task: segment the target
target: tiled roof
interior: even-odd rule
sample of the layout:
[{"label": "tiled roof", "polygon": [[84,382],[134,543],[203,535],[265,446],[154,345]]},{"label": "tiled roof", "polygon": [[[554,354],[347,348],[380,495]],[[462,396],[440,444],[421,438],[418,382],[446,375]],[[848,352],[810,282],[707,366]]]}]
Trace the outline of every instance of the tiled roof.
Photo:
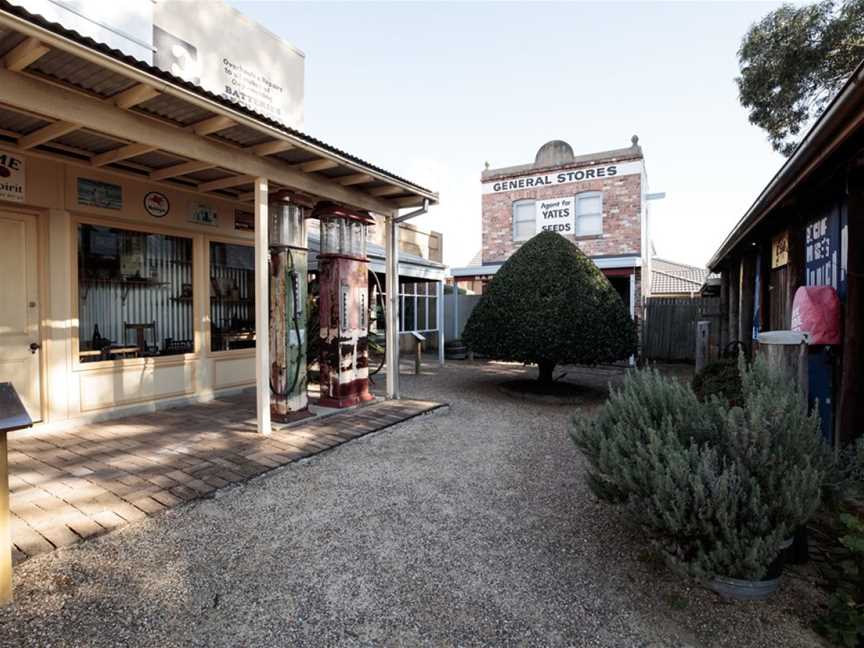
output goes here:
[{"label": "tiled roof", "polygon": [[652,259],[651,294],[665,294],[694,293],[700,290],[708,275],[708,269],[691,266],[655,257]]}]

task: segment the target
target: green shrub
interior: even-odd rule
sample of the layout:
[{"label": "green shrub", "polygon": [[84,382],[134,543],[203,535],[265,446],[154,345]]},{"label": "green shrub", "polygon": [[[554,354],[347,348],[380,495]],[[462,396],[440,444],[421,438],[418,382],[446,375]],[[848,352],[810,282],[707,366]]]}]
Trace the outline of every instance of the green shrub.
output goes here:
[{"label": "green shrub", "polygon": [[515,361],[539,365],[541,382],[551,381],[555,364],[595,364],[623,360],[637,351],[637,339],[635,325],[619,295],[595,264],[572,243],[557,233],[542,232],[523,244],[496,273],[468,320],[462,336],[463,342],[473,351],[492,359]]},{"label": "green shrub", "polygon": [[828,605],[828,612],[819,623],[819,629],[835,643],[850,648],[855,648],[864,644],[864,518],[844,512],[839,517],[842,535],[839,539],[840,546],[835,552],[831,564],[833,568],[830,575],[833,588]]},{"label": "green shrub", "polygon": [[692,382],[693,391],[700,400],[706,400],[713,396],[715,396],[733,404],[740,403],[742,395],[741,377],[736,359],[726,358],[707,363],[700,372],[696,373]]},{"label": "green shrub", "polygon": [[701,402],[690,388],[653,371],[636,372],[609,400],[595,420],[573,420],[571,435],[591,464],[587,479],[592,490],[603,499],[624,504],[637,522],[650,531],[671,563],[698,576],[722,575],[753,580],[761,578],[779,551],[780,543],[811,516],[818,505],[829,454],[820,438],[818,417],[809,415],[801,397],[784,375],[773,372],[759,359],[742,377],[743,403],[730,408],[717,397]]}]

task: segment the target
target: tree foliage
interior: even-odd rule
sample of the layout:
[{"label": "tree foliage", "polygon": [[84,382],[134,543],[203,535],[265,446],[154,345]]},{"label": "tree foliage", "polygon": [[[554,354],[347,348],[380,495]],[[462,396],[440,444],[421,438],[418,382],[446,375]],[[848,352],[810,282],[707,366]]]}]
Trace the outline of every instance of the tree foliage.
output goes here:
[{"label": "tree foliage", "polygon": [[463,333],[463,342],[472,350],[494,359],[516,361],[541,366],[541,380],[551,379],[552,368],[557,364],[596,364],[621,360],[636,352],[637,342],[635,325],[619,295],[595,264],[572,243],[557,233],[542,232],[523,244],[497,272],[470,316]]},{"label": "tree foliage", "polygon": [[801,133],[817,118],[830,100],[848,79],[864,55],[864,0],[826,0],[810,5],[783,5],[752,25],[743,39],[738,52],[741,75],[737,79],[740,103],[748,109],[750,122],[765,130],[774,149],[788,156],[793,151]]}]

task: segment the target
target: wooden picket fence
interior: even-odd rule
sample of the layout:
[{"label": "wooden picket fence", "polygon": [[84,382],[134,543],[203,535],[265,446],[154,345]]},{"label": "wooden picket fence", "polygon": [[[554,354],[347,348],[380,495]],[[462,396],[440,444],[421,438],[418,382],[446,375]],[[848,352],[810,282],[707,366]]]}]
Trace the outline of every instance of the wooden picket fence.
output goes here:
[{"label": "wooden picket fence", "polygon": [[715,352],[719,345],[720,302],[718,297],[692,298],[649,298],[646,303],[641,328],[641,353],[643,359],[668,362],[693,362],[695,358],[696,334],[696,323],[702,319],[710,322],[710,329],[709,349]]}]

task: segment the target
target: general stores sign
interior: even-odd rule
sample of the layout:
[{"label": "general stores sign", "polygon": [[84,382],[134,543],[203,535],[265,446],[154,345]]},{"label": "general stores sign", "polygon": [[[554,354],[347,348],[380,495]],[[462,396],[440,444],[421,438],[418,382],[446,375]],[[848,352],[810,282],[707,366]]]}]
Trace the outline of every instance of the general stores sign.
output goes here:
[{"label": "general stores sign", "polygon": [[547,231],[557,232],[563,235],[572,235],[575,230],[575,197],[562,197],[548,200],[537,200],[536,205],[536,233]]},{"label": "general stores sign", "polygon": [[612,180],[619,176],[642,174],[642,161],[628,161],[598,166],[565,170],[528,176],[487,181],[482,184],[482,194],[494,194],[566,184],[596,180]]},{"label": "general stores sign", "polygon": [[26,171],[24,159],[1,150],[0,153],[0,200],[4,201],[21,202],[25,202],[26,186]]}]

